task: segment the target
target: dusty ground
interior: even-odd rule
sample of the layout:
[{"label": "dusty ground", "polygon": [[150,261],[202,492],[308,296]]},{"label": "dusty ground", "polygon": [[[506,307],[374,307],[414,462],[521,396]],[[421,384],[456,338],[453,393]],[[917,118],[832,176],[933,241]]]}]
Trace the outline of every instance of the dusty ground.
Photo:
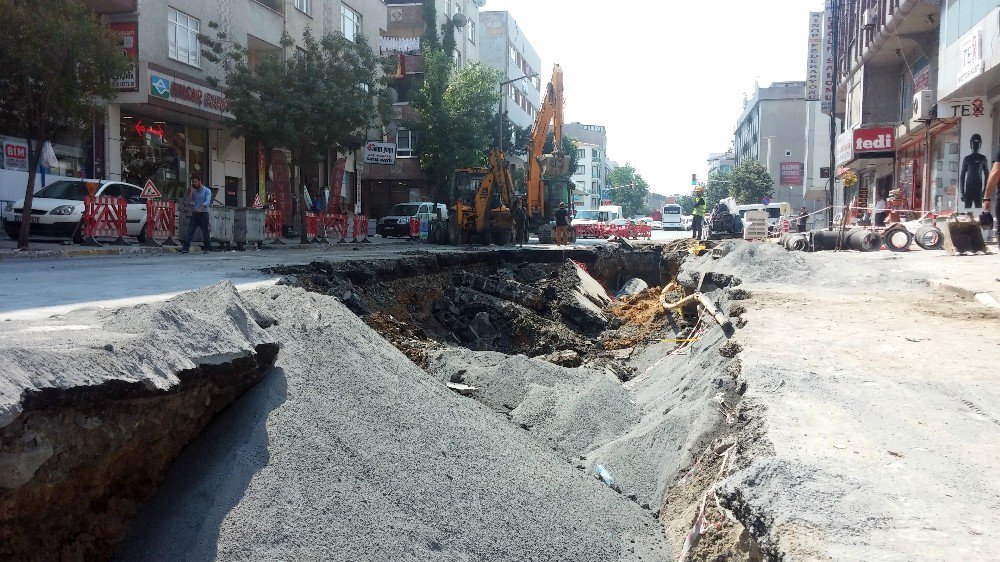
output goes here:
[{"label": "dusty ground", "polygon": [[[952,295],[932,291],[925,280],[943,274],[942,266],[997,269],[995,255],[943,261],[936,256],[893,256],[884,252],[874,255],[821,253],[785,256],[761,271],[743,270],[752,298],[744,303],[746,325],[735,338],[744,347],[740,357],[747,388],[743,403],[756,420],[741,431],[734,471],[722,486],[723,502],[754,530],[768,554],[792,560],[980,560],[1000,558],[1000,430],[1000,394],[997,390],[995,353],[1000,347],[1000,325],[996,311]],[[793,283],[775,281],[791,276]]]}]

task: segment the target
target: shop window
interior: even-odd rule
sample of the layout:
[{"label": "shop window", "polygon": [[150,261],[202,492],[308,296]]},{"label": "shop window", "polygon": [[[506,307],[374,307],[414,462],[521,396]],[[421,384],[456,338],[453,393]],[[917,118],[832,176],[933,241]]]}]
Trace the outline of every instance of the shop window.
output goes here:
[{"label": "shop window", "polygon": [[196,67],[200,67],[199,55],[200,47],[197,36],[200,30],[200,21],[188,15],[173,8],[168,8],[168,57],[186,64]]},{"label": "shop window", "polygon": [[344,37],[353,42],[361,32],[361,24],[362,20],[360,14],[346,5],[341,4],[341,32]]},{"label": "shop window", "polygon": [[201,172],[207,183],[209,176],[207,153],[208,133],[206,129],[171,123],[137,115],[123,114],[121,121],[121,156],[123,181],[141,186],[150,178],[167,199],[181,199],[187,195],[187,179],[192,172]]},{"label": "shop window", "polygon": [[932,161],[930,199],[928,203],[929,209],[937,212],[956,209],[958,203],[960,171],[960,141],[957,127],[953,127],[945,131],[937,134],[932,139]]}]

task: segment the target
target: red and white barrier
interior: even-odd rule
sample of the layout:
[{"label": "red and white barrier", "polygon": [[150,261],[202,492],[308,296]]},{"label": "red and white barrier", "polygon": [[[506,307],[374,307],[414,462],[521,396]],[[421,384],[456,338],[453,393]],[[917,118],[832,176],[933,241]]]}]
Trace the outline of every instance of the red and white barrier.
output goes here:
[{"label": "red and white barrier", "polygon": [[348,217],[346,214],[332,213],[325,213],[323,217],[324,226],[326,230],[326,236],[330,239],[334,240],[338,243],[343,243],[347,241],[348,229]]},{"label": "red and white barrier", "polygon": [[282,216],[280,210],[276,209],[267,209],[265,216],[265,222],[264,235],[266,240],[272,240],[272,244],[284,244],[281,240],[281,234],[283,226]]},{"label": "red and white barrier", "polygon": [[84,201],[83,230],[84,245],[101,245],[95,238],[100,237],[115,237],[113,244],[128,244],[124,239],[127,233],[127,201],[123,198],[104,196],[86,196]]},{"label": "red and white barrier", "polygon": [[353,242],[364,243],[370,243],[367,237],[368,233],[368,220],[366,215],[354,215],[353,219]]},{"label": "red and white barrier", "polygon": [[411,239],[415,239],[419,238],[420,234],[420,222],[419,218],[415,217],[411,217],[409,223],[409,236]]},{"label": "red and white barrier", "polygon": [[[158,201],[148,198],[146,204],[147,210],[146,229],[146,239],[142,244],[150,246],[176,246],[180,245],[172,238],[176,235],[176,203],[172,201]],[[162,244],[157,242],[155,238],[167,238]]]},{"label": "red and white barrier", "polygon": [[316,214],[311,212],[306,212],[306,238],[311,243],[318,243],[318,218]]}]

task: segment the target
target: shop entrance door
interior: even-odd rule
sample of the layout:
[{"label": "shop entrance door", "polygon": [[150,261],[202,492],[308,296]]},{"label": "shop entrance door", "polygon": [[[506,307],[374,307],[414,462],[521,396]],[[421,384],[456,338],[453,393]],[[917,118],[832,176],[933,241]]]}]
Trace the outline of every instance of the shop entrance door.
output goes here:
[{"label": "shop entrance door", "polygon": [[239,207],[238,196],[240,188],[240,178],[225,176],[225,205],[228,207]]}]

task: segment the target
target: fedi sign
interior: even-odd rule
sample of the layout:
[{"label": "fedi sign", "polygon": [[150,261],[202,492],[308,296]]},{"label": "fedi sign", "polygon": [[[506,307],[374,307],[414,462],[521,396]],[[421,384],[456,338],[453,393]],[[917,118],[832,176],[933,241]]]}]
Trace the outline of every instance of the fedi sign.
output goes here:
[{"label": "fedi sign", "polygon": [[182,80],[169,76],[150,73],[150,96],[186,106],[222,115],[231,116],[229,109],[229,101],[222,93]]},{"label": "fedi sign", "polygon": [[396,158],[396,145],[393,143],[386,143],[370,141],[365,144],[365,151],[364,162],[367,164],[373,164],[394,165]]}]

